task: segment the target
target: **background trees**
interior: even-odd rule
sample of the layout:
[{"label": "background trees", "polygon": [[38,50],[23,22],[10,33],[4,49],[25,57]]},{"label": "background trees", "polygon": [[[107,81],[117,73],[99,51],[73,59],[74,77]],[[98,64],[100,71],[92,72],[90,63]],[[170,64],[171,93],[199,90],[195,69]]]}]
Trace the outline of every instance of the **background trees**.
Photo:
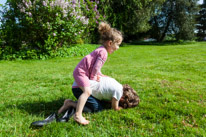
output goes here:
[{"label": "background trees", "polygon": [[197,20],[197,28],[198,32],[197,37],[198,35],[198,40],[202,40],[206,39],[206,0],[205,3],[200,6],[201,10],[199,12]]},{"label": "background trees", "polygon": [[[199,12],[198,7],[197,0],[111,0],[96,0],[92,1],[88,0],[7,0],[7,4],[3,6],[3,10],[0,12],[1,16],[0,35],[0,58],[5,58],[2,56],[12,54],[15,56],[17,55],[23,58],[39,58],[40,56],[50,56],[54,57],[57,56],[60,49],[64,48],[76,43],[98,43],[99,37],[97,30],[97,26],[100,21],[108,21],[112,26],[120,30],[124,33],[124,41],[127,42],[131,40],[138,40],[145,37],[150,37],[154,38],[158,41],[164,41],[168,36],[175,40],[195,40],[195,23],[197,26],[199,39],[205,38],[205,7],[200,7],[203,9]],[[198,12],[199,13],[198,25],[195,19]]]},{"label": "background trees", "polygon": [[167,0],[162,6],[161,10],[156,11],[157,13],[157,15],[152,18],[151,21],[152,28],[150,32],[151,36],[159,41],[163,41],[165,38],[167,34],[173,35],[176,39],[177,40],[181,40],[179,39],[186,40],[191,40],[195,39],[195,33],[194,35],[195,29],[195,23],[196,25],[195,19],[198,9],[197,0]]},{"label": "background trees", "polygon": [[124,32],[125,38],[127,40],[135,38],[135,36],[139,33],[148,31],[150,29],[150,25],[148,21],[150,20],[151,16],[153,16],[156,10],[161,6],[164,1],[165,0],[111,0],[101,0],[99,6],[101,10],[101,13],[106,16],[106,20],[112,24],[112,26],[117,28]]}]

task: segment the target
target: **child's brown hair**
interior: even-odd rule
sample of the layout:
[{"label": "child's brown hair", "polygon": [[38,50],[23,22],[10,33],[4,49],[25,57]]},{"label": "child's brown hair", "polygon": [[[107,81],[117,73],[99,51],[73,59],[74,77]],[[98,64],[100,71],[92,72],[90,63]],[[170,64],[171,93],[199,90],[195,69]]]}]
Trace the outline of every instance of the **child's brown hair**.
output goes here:
[{"label": "child's brown hair", "polygon": [[140,101],[140,99],[135,90],[128,85],[128,84],[124,85],[123,86],[123,95],[120,100],[119,103],[119,105],[125,109],[126,108],[130,108],[134,107],[138,105]]},{"label": "child's brown hair", "polygon": [[105,22],[101,22],[99,25],[98,30],[100,34],[100,40],[103,45],[105,41],[112,40],[110,41],[118,43],[123,40],[123,36],[121,32],[116,29],[111,27],[108,23]]}]

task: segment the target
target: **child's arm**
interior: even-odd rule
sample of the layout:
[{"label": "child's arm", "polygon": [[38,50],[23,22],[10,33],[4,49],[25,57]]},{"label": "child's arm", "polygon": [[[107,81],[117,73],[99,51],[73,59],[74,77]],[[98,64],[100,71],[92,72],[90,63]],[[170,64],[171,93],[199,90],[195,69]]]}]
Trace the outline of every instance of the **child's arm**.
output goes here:
[{"label": "child's arm", "polygon": [[109,77],[109,76],[101,74],[100,75],[101,72],[97,74],[97,77],[96,81],[99,82],[100,82],[100,78],[103,77]]},{"label": "child's arm", "polygon": [[90,75],[90,80],[96,80],[97,82],[98,78],[97,80],[97,75],[101,74],[102,76],[101,72],[101,68],[106,61],[107,59],[107,54],[108,54],[106,50],[102,50],[98,52],[97,55],[96,60],[92,69],[92,71]]},{"label": "child's arm", "polygon": [[112,107],[114,110],[118,110],[117,111],[122,109],[123,108],[119,106],[119,101],[117,100],[113,97],[112,100]]},{"label": "child's arm", "polygon": [[98,80],[98,76],[99,74],[102,75],[100,71],[102,66],[103,66],[104,62],[100,57],[98,57],[93,67],[92,72],[90,78],[92,80]]},{"label": "child's arm", "polygon": [[97,75],[101,76],[102,77],[109,77],[109,76],[102,74],[100,70]]}]

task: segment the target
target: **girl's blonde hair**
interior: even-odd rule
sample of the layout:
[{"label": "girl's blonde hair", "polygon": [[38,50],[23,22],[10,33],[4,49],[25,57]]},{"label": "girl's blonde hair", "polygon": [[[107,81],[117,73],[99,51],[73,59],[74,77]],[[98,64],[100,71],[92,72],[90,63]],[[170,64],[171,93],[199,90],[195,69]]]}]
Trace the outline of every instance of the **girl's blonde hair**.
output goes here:
[{"label": "girl's blonde hair", "polygon": [[120,106],[126,109],[126,108],[130,108],[134,107],[138,105],[140,101],[140,99],[135,90],[128,85],[126,84],[127,85],[123,85],[123,95],[120,100],[119,103]]},{"label": "girl's blonde hair", "polygon": [[99,24],[98,31],[100,34],[100,41],[103,45],[105,41],[111,40],[113,42],[117,43],[122,41],[123,40],[123,36],[121,32],[116,29],[111,27],[108,23],[104,22],[102,22]]}]

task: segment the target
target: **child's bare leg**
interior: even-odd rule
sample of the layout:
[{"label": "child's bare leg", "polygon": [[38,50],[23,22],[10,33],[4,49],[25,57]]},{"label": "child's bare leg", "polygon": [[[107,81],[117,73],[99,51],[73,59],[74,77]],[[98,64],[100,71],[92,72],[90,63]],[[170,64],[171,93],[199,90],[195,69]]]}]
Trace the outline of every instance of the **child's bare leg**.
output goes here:
[{"label": "child's bare leg", "polygon": [[58,110],[58,114],[60,114],[69,108],[72,107],[76,108],[77,104],[77,102],[75,102],[69,99],[66,99],[64,102],[64,103],[60,109]]},{"label": "child's bare leg", "polygon": [[91,94],[91,90],[90,87],[79,87],[81,88],[83,92],[79,98],[77,104],[76,108],[76,112],[74,116],[74,120],[79,123],[85,125],[89,124],[89,121],[85,119],[82,115],[82,112],[86,102],[88,98]]}]

